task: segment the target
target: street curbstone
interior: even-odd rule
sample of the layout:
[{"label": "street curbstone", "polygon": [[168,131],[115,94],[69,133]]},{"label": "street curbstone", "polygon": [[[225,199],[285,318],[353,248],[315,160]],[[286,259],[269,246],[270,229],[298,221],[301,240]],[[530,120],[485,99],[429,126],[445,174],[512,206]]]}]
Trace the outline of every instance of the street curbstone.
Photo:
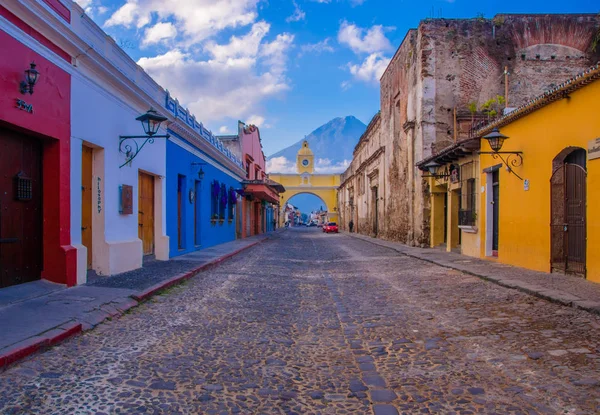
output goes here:
[{"label": "street curbstone", "polygon": [[129,296],[139,303],[147,300],[161,291],[185,281],[195,276],[199,273],[217,265],[235,256],[240,253],[265,241],[269,238],[265,237],[248,245],[212,260],[197,267],[188,272],[177,275],[154,285],[140,292],[131,295]]}]

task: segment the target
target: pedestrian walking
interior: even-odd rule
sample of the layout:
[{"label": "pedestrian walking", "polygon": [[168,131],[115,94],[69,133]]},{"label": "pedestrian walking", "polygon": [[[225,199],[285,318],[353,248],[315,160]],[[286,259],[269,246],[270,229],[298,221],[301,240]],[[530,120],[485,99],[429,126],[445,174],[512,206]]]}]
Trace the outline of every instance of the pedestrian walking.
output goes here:
[{"label": "pedestrian walking", "polygon": [[350,220],[349,223],[349,230],[351,234],[353,231],[354,224],[352,220]]}]

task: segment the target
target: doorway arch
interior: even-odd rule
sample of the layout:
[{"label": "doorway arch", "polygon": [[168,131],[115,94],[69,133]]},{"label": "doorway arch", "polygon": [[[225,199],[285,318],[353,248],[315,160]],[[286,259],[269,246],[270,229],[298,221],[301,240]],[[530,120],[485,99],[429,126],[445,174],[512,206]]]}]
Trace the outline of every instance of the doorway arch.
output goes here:
[{"label": "doorway arch", "polygon": [[586,215],[587,181],[586,160],[587,154],[585,149],[577,147],[566,147],[553,160],[553,172],[550,180],[551,214],[551,271],[580,276],[585,278],[586,270],[586,223],[587,219]]}]

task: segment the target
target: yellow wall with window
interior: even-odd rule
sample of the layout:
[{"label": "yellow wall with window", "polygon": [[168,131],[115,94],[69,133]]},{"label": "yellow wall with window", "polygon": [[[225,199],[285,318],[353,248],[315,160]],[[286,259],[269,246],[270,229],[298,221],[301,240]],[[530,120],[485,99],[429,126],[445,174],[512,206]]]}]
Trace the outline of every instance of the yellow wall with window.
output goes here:
[{"label": "yellow wall with window", "polygon": [[[461,233],[460,238],[460,249],[462,254],[475,257],[480,257],[480,242],[478,226],[479,188],[478,154],[469,154],[452,163],[448,163],[437,168],[438,174],[446,173],[451,170],[451,165],[458,167],[461,173],[458,182],[454,183],[447,177],[429,178],[430,200],[430,244],[432,248],[440,246],[446,242],[446,250],[451,251],[459,245],[459,228]],[[470,213],[474,223],[470,226],[460,225],[459,220],[459,210],[466,210],[470,207],[468,200],[471,196],[474,200],[472,212]],[[467,181],[474,178],[473,194],[467,190]],[[443,239],[446,233],[446,240]]]},{"label": "yellow wall with window", "polygon": [[[550,179],[553,172],[553,160],[564,149],[571,146],[587,150],[590,141],[600,137],[600,79],[571,93],[568,98],[562,98],[506,125],[500,125],[500,132],[508,137],[500,151],[522,151],[523,165],[513,171],[528,181],[528,191],[524,181],[507,171],[504,164],[499,170],[499,222],[498,261],[504,263],[546,272],[550,272],[551,235],[550,231],[551,211]],[[600,165],[600,159],[590,160],[586,157],[587,179],[587,278],[596,282],[600,282]],[[489,257],[489,233],[485,226],[490,227],[490,195],[486,195],[490,188],[488,181],[491,176],[482,171],[501,162],[484,153],[480,157],[481,185],[479,215],[480,257]],[[491,151],[486,140],[482,140],[481,151]]]}]

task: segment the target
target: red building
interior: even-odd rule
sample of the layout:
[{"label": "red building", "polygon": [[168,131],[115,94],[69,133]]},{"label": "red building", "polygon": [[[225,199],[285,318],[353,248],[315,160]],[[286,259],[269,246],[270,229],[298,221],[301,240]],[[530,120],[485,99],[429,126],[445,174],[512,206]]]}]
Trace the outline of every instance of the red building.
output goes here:
[{"label": "red building", "polygon": [[240,121],[238,128],[238,136],[225,136],[219,137],[229,149],[240,154],[246,170],[246,178],[243,182],[243,187],[239,192],[243,197],[237,208],[237,235],[242,238],[263,233],[274,229],[278,219],[279,194],[285,191],[284,187],[280,184],[268,179],[265,169],[266,160],[263,152],[259,129],[254,125],[246,125]]},{"label": "red building", "polygon": [[[44,278],[50,281],[71,285],[76,284],[76,252],[70,244],[70,124],[71,56],[27,23],[44,17],[31,11],[17,9],[14,13],[0,5],[0,15],[3,19],[0,30],[0,130],[0,288]],[[70,13],[61,3],[47,0],[53,11],[46,10],[55,19],[70,22]]]}]

